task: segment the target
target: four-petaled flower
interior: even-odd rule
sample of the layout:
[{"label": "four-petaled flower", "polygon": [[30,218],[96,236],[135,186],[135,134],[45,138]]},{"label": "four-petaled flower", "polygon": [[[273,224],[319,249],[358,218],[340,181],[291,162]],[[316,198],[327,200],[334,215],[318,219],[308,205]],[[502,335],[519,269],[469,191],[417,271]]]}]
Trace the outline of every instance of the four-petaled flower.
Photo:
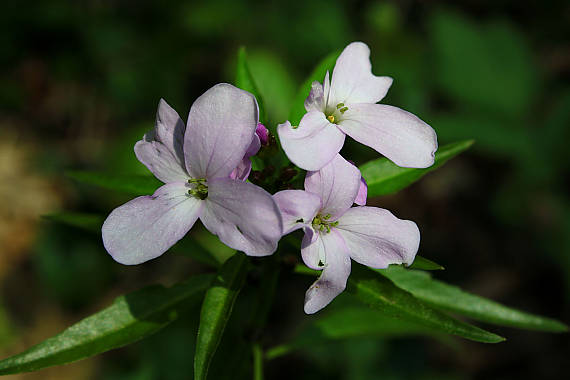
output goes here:
[{"label": "four-petaled flower", "polygon": [[245,181],[250,168],[249,157],[259,149],[260,142],[255,133],[258,123],[258,106],[254,96],[229,84],[218,84],[207,91],[194,102],[190,111],[186,128],[175,110],[162,100],[159,105],[155,129],[135,145],[135,155],[155,176],[166,184],[158,189],[152,196],[139,197],[113,210],[104,223],[102,230],[104,246],[116,261],[125,264],[138,264],[160,256],[185,235],[199,217],[208,230],[216,235],[228,246],[254,256],[269,255],[275,251],[282,232],[282,222],[279,210],[270,194],[261,188]]},{"label": "four-petaled flower", "polygon": [[392,78],[383,76],[377,77],[371,73],[370,51],[367,45],[361,42],[354,42],[347,46],[336,61],[331,82],[327,71],[323,84],[313,81],[311,91],[305,102],[307,112],[297,126],[291,126],[289,121],[278,126],[278,132],[281,144],[289,159],[302,169],[315,171],[320,169],[330,162],[342,148],[346,134],[363,144],[371,147],[388,158],[396,164],[403,167],[424,168],[432,165],[437,147],[436,134],[430,126],[414,115],[396,107],[376,103],[384,97],[392,83]]},{"label": "four-petaled flower", "polygon": [[420,234],[415,222],[399,219],[385,209],[362,206],[352,207],[361,188],[361,175],[356,167],[337,154],[331,162],[319,171],[307,172],[304,185],[305,190],[286,190],[276,193],[274,197],[282,213],[283,219],[284,235],[302,227],[305,233],[302,243],[301,252],[303,260],[308,267],[322,272],[319,278],[306,292],[304,311],[310,315],[323,308],[345,289],[347,280],[351,269],[351,259],[372,268],[385,268],[390,264],[412,264],[419,246]]}]

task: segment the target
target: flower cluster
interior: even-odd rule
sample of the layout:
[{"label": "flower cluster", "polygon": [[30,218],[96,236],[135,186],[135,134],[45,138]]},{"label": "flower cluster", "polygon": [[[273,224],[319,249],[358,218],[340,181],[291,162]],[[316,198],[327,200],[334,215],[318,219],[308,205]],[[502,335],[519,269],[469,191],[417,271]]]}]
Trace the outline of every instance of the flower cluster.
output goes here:
[{"label": "flower cluster", "polygon": [[372,75],[368,48],[364,43],[356,42],[347,46],[337,60],[330,81],[328,71],[322,83],[314,82],[305,102],[306,113],[297,127],[287,121],[277,127],[282,148],[292,163],[307,171],[303,190],[283,190],[273,195],[246,180],[251,172],[251,158],[269,139],[268,130],[258,121],[258,106],[254,96],[229,84],[218,84],[199,97],[191,107],[186,126],[176,112],[162,99],[159,104],[155,128],[134,146],[136,156],[164,185],[151,196],[139,197],[117,208],[109,215],[102,228],[104,246],[116,261],[125,264],[138,264],[160,256],[185,235],[198,219],[226,245],[252,256],[270,255],[274,252],[281,237],[297,229],[305,231],[300,251],[304,262],[310,268],[323,272],[306,293],[304,310],[309,314],[319,311],[344,290],[351,268],[351,259],[372,268],[385,268],[391,264],[411,264],[419,247],[420,234],[415,222],[399,219],[387,210],[365,206],[367,186],[358,169],[339,154],[347,135],[381,153],[399,166],[423,168],[433,165],[437,142],[434,130],[414,115],[395,107],[377,104],[386,94],[393,80]]}]

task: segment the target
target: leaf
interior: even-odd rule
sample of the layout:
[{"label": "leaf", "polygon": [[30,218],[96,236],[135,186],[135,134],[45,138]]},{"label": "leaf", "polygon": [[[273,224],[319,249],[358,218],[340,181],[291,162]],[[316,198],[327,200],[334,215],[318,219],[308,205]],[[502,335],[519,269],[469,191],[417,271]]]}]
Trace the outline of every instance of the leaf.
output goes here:
[{"label": "leaf", "polygon": [[347,291],[364,303],[375,309],[383,312],[387,315],[419,324],[437,331],[458,336],[475,341],[486,343],[497,343],[505,340],[504,338],[467,323],[458,320],[444,313],[433,308],[415,297],[410,293],[397,287],[390,281],[379,276],[370,269],[357,265],[353,265],[353,270],[348,282]]},{"label": "leaf", "polygon": [[[347,291],[365,304],[384,313],[386,316],[414,323],[437,332],[455,335],[479,342],[490,343],[497,343],[505,340],[504,338],[467,323],[458,320],[429,306],[406,291],[397,287],[390,281],[379,276],[371,270],[353,262],[351,275],[348,280]],[[308,274],[320,274],[318,272],[298,264],[295,268],[295,273]]]},{"label": "leaf", "polygon": [[395,193],[415,182],[429,172],[436,169],[455,156],[469,148],[475,142],[472,140],[466,140],[446,145],[438,149],[435,155],[435,162],[431,167],[423,169],[405,168],[397,166],[386,158],[382,158],[368,162],[360,167],[361,172],[368,185],[368,196],[371,197]]},{"label": "leaf", "polygon": [[265,120],[269,122],[265,125],[273,131],[276,124],[282,122],[287,118],[290,106],[298,86],[290,73],[288,67],[280,57],[268,51],[255,51],[249,53],[247,57],[247,63],[260,95],[263,100],[264,109],[266,116]]},{"label": "leaf", "polygon": [[151,195],[158,187],[162,186],[162,182],[150,175],[122,175],[97,172],[83,171],[67,171],[65,175],[79,182],[119,192],[135,195]]},{"label": "leaf", "polygon": [[429,32],[433,47],[435,74],[433,78],[452,100],[462,102],[465,107],[497,111],[503,114],[517,116],[528,111],[538,92],[538,73],[533,64],[532,53],[523,34],[511,24],[504,21],[481,24],[475,23],[460,14],[443,10],[432,13],[429,22]]},{"label": "leaf", "polygon": [[207,289],[213,279],[213,275],[200,275],[169,288],[165,288],[161,286],[153,286],[116,298],[112,305],[95,314],[84,319],[55,336],[19,354],[0,361],[0,375],[34,371],[51,366],[65,364],[82,359],[135,342],[156,332],[164,327],[177,318],[179,308],[188,300]]},{"label": "leaf", "polygon": [[61,212],[43,215],[41,216],[42,218],[50,221],[67,225],[85,230],[91,232],[100,232],[104,220],[103,216],[96,214],[82,213],[63,211]]},{"label": "leaf", "polygon": [[438,308],[458,313],[480,321],[501,325],[542,331],[559,332],[567,331],[568,327],[561,322],[548,318],[538,316],[507,307],[493,301],[465,292],[459,288],[434,279],[427,272],[412,270],[408,270],[401,267],[391,267],[387,269],[376,271],[388,278],[397,286],[409,292],[419,299]]},{"label": "leaf", "polygon": [[207,291],[202,305],[194,361],[194,379],[199,380],[206,379],[208,370],[210,363],[221,340],[226,325],[230,317],[235,301],[244,282],[245,277],[247,273],[248,261],[246,256],[242,253],[237,253],[225,262],[218,272],[218,274],[213,284]]},{"label": "leaf", "polygon": [[380,311],[369,308],[360,303],[356,305],[345,302],[341,302],[338,308],[339,301],[346,301],[352,299],[341,295],[328,307],[323,316],[319,318],[297,334],[293,341],[273,347],[267,350],[265,357],[269,360],[282,356],[296,350],[303,349],[309,350],[317,345],[325,345],[331,341],[359,337],[396,337],[420,335],[426,335],[443,338],[441,335],[428,328],[415,323],[396,318],[390,317]]},{"label": "leaf", "polygon": [[414,262],[408,267],[412,269],[431,270],[444,270],[445,268],[439,264],[418,255],[416,255]]},{"label": "leaf", "polygon": [[337,59],[341,52],[339,49],[324,58],[315,68],[309,77],[303,83],[293,101],[292,107],[289,114],[289,120],[292,125],[298,125],[301,119],[306,112],[304,105],[305,100],[309,94],[311,88],[311,84],[315,81],[322,83],[328,70],[331,76]]},{"label": "leaf", "polygon": [[254,95],[257,100],[259,108],[259,118],[262,123],[265,119],[264,103],[256,83],[251,74],[247,59],[246,48],[242,46],[239,48],[236,72],[235,85],[239,88],[243,90],[247,91]]}]

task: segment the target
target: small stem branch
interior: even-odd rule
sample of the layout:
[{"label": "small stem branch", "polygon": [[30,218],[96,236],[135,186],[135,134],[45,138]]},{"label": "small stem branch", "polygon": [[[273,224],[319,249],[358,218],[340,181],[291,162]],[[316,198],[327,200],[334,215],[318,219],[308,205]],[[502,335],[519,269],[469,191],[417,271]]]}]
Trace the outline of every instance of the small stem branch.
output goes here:
[{"label": "small stem branch", "polygon": [[253,380],[263,380],[263,352],[260,344],[258,343],[254,343],[252,347],[253,357]]}]

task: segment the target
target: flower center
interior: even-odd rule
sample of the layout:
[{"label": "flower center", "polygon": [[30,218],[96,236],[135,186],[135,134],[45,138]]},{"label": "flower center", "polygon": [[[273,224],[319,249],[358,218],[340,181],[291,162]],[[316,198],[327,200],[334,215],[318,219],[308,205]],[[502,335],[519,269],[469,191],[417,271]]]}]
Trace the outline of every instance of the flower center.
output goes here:
[{"label": "flower center", "polygon": [[335,108],[331,109],[328,109],[325,113],[326,117],[329,122],[334,124],[340,122],[344,113],[349,109],[343,104],[345,103],[338,103]]},{"label": "flower center", "polygon": [[313,219],[312,224],[313,228],[321,232],[328,233],[331,231],[331,227],[336,227],[339,223],[338,221],[330,222],[331,214],[327,214],[323,215],[319,214]]},{"label": "flower center", "polygon": [[187,191],[189,195],[199,199],[202,200],[206,199],[208,195],[208,189],[205,178],[200,178],[196,179],[194,178],[190,178],[192,179],[188,179],[188,183],[192,184],[195,186]]}]

